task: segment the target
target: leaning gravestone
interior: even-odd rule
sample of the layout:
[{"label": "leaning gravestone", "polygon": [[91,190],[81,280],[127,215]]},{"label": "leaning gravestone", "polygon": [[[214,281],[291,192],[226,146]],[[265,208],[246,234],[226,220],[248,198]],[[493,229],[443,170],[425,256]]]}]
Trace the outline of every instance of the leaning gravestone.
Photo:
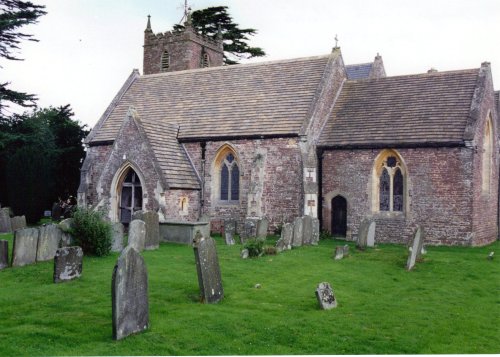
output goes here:
[{"label": "leaning gravestone", "polygon": [[8,255],[8,241],[6,240],[0,240],[0,270],[1,270],[8,267],[9,266]]},{"label": "leaning gravestone", "polygon": [[70,231],[72,227],[73,220],[72,218],[68,218],[63,220],[57,225],[62,232],[60,246],[63,247],[67,247],[72,245],[73,243],[73,238],[71,234],[70,235]]},{"label": "leaning gravestone", "polygon": [[23,229],[27,227],[25,215],[22,216],[16,216],[11,218],[11,225],[12,231],[14,231],[18,229]]},{"label": "leaning gravestone", "polygon": [[0,209],[0,233],[8,233],[12,232],[11,220],[10,215],[10,208],[6,207]]},{"label": "leaning gravestone", "polygon": [[263,217],[257,221],[256,234],[257,238],[261,238],[265,239],[267,236],[268,229],[269,225],[269,221],[267,218]]},{"label": "leaning gravestone", "polygon": [[344,255],[344,247],[340,246],[337,246],[335,250],[335,255],[334,259],[336,260],[340,260],[343,259]]},{"label": "leaning gravestone", "polygon": [[205,303],[216,303],[223,299],[223,288],[215,241],[209,237],[202,237],[198,239],[195,239],[193,246],[195,258],[198,277],[198,281],[201,295],[201,301]]},{"label": "leaning gravestone", "polygon": [[79,278],[82,274],[83,252],[82,248],[77,246],[73,246],[71,247],[67,247],[59,248],[56,252],[54,259],[54,272],[53,279],[54,283],[58,283],[68,281]]},{"label": "leaning gravestone", "polygon": [[114,252],[119,252],[123,249],[124,231],[124,227],[122,223],[121,222],[117,222],[112,224],[112,244],[111,251]]},{"label": "leaning gravestone", "polygon": [[144,250],[154,250],[159,248],[159,239],[160,235],[159,230],[159,217],[157,212],[151,211],[138,211],[133,213],[133,219],[139,219],[145,222],[146,230],[146,234],[144,246]]},{"label": "leaning gravestone", "polygon": [[131,221],[129,225],[128,242],[128,246],[130,246],[137,250],[138,252],[142,252],[144,249],[145,240],[146,236],[146,227],[145,222],[141,220],[136,219]]},{"label": "leaning gravestone", "polygon": [[257,234],[257,224],[255,219],[246,219],[244,223],[244,225],[243,229],[240,233],[240,238],[241,244],[243,244],[249,239],[256,238]]},{"label": "leaning gravestone", "polygon": [[298,217],[296,218],[295,218],[293,226],[294,226],[292,242],[292,247],[299,247],[302,245],[303,239],[303,221],[302,217]]},{"label": "leaning gravestone", "polygon": [[343,255],[344,257],[348,257],[349,255],[349,245],[345,244],[347,245],[344,245],[343,250]]},{"label": "leaning gravestone", "polygon": [[361,222],[358,233],[357,243],[357,247],[361,249],[368,247],[374,247],[375,234],[376,222],[372,220],[366,219]]},{"label": "leaning gravestone", "polygon": [[306,215],[302,217],[303,231],[303,239],[302,241],[303,245],[311,245],[312,243],[313,237],[313,219],[310,215]]},{"label": "leaning gravestone", "polygon": [[290,250],[293,237],[293,224],[289,223],[285,223],[282,227],[280,239],[276,242],[276,247],[279,252],[286,250]]},{"label": "leaning gravestone", "polygon": [[112,319],[113,339],[118,340],[126,337],[131,334],[143,331],[147,329],[149,325],[148,279],[147,269],[143,258],[130,244],[122,252],[114,268],[112,279]]},{"label": "leaning gravestone", "polygon": [[236,224],[237,224],[235,220],[224,220],[224,229],[225,241],[227,245],[233,245],[235,244],[234,237],[236,233]]},{"label": "leaning gravestone", "polygon": [[331,309],[337,307],[337,302],[335,298],[333,290],[328,282],[323,282],[318,285],[316,290],[315,292],[320,308],[324,310]]},{"label": "leaning gravestone", "polygon": [[25,229],[17,230],[14,234],[14,239],[12,255],[12,266],[15,267],[36,263],[37,252],[37,248],[39,236],[39,230],[36,228],[27,228]]},{"label": "leaning gravestone", "polygon": [[62,236],[62,232],[57,225],[53,224],[49,224],[41,227],[40,228],[36,259],[38,261],[45,261],[52,260],[54,257],[61,241]]},{"label": "leaning gravestone", "polygon": [[415,265],[419,257],[421,256],[424,239],[424,232],[422,227],[418,225],[414,234],[412,246],[407,260],[406,268],[408,271],[412,269]]},{"label": "leaning gravestone", "polygon": [[319,241],[320,231],[320,223],[318,218],[313,218],[312,221],[312,239],[311,244],[314,245],[318,245]]}]

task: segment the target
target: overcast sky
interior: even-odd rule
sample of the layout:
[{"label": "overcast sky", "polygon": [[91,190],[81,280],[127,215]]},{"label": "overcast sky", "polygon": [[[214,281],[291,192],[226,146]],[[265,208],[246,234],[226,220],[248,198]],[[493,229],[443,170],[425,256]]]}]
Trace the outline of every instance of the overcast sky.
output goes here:
[{"label": "overcast sky", "polygon": [[[242,28],[252,27],[258,30],[258,34],[251,39],[251,45],[263,48],[268,55],[257,61],[266,61],[329,54],[334,44],[337,33],[345,64],[369,63],[378,52],[383,58],[387,75],[422,73],[433,67],[441,71],[479,67],[483,61],[491,62],[496,91],[500,88],[500,0],[252,0],[190,0],[193,10],[222,5],[228,6],[233,19]],[[91,127],[95,124],[133,69],[137,68],[142,72],[142,47],[147,15],[151,14],[152,28],[155,33],[169,31],[182,17],[184,0],[30,0],[35,3],[45,5],[48,13],[35,25],[23,28],[25,32],[33,33],[40,43],[23,42],[19,55],[26,60],[20,62],[0,61],[0,82],[10,81],[12,88],[38,95],[40,107],[70,104],[76,114],[75,118]]]}]

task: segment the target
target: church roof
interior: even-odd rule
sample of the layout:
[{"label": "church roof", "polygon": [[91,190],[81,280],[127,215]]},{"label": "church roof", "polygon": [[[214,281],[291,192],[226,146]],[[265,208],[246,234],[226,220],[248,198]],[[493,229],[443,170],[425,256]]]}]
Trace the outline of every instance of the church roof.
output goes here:
[{"label": "church roof", "polygon": [[369,78],[370,73],[372,69],[372,63],[365,63],[363,64],[346,65],[345,68],[347,76],[347,79],[352,80],[366,79]]},{"label": "church roof", "polygon": [[126,89],[90,137],[89,144],[114,140],[121,123],[130,106],[135,107],[145,125],[162,122],[180,125],[178,139],[182,141],[227,137],[249,137],[298,135],[316,93],[329,58],[328,56],[322,56],[253,64],[229,66],[138,76]]},{"label": "church roof", "polygon": [[319,145],[327,147],[369,147],[411,145],[437,145],[452,144],[460,145],[464,143],[464,133],[471,110],[471,105],[478,79],[479,69],[466,70],[390,77],[346,82],[331,115],[320,136]]}]

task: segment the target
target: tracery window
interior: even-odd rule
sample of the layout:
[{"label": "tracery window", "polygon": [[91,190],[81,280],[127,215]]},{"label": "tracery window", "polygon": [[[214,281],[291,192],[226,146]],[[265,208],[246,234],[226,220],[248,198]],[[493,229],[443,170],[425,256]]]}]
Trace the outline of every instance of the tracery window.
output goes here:
[{"label": "tracery window", "polygon": [[136,172],[131,168],[129,168],[121,185],[120,200],[119,209],[120,207],[120,221],[123,223],[129,223],[134,212],[142,209],[142,199],[143,195],[141,182]]},{"label": "tracery window", "polygon": [[161,60],[161,71],[163,72],[168,71],[168,70],[170,66],[170,56],[168,51],[166,50],[165,50],[162,55]]},{"label": "tracery window", "polygon": [[374,210],[384,212],[404,212],[405,196],[405,170],[398,155],[392,151],[388,151],[380,156],[375,165],[375,186],[376,192],[374,201]]},{"label": "tracery window", "polygon": [[228,153],[224,159],[221,163],[220,170],[220,201],[235,201],[239,200],[239,168],[234,156],[232,153]]}]

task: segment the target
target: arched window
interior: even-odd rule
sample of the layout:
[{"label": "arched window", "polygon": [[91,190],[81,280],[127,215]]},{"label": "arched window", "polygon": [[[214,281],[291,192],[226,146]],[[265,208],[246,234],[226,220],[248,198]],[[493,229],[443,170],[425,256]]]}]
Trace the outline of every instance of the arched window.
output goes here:
[{"label": "arched window", "polygon": [[142,209],[142,199],[143,195],[142,190],[142,186],[139,178],[136,172],[131,168],[129,168],[124,175],[124,178],[121,184],[120,191],[120,199],[119,203],[120,213],[120,221],[123,223],[129,223],[134,212]]},{"label": "arched window", "polygon": [[204,52],[202,55],[202,61],[201,66],[202,68],[206,68],[210,66],[209,56],[208,53]]},{"label": "arched window", "polygon": [[482,189],[483,193],[490,193],[490,188],[492,169],[492,163],[493,143],[492,126],[491,113],[485,125],[483,139],[482,162]]},{"label": "arched window", "polygon": [[226,144],[219,149],[214,161],[213,167],[212,196],[212,200],[224,203],[235,203],[239,202],[240,196],[240,180],[241,168],[236,154],[234,150],[230,145]]},{"label": "arched window", "polygon": [[374,211],[387,212],[403,212],[405,205],[405,179],[406,171],[398,154],[391,150],[386,150],[379,155],[375,162],[374,173],[374,185],[372,205]]},{"label": "arched window", "polygon": [[163,72],[168,71],[168,70],[170,66],[170,56],[168,51],[166,50],[165,50],[162,55],[161,60],[161,71]]}]

